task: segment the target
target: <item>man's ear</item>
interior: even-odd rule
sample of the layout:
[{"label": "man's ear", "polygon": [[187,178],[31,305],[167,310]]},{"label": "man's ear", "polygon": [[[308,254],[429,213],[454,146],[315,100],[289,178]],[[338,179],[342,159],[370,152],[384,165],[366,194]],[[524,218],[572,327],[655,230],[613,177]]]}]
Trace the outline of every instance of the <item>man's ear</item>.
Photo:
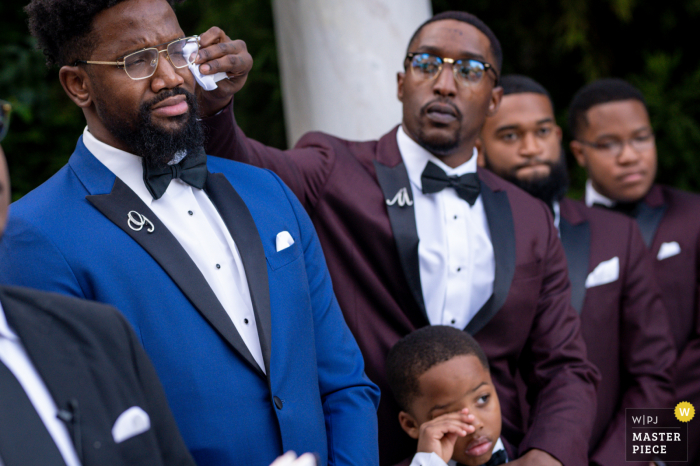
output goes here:
[{"label": "man's ear", "polygon": [[410,437],[414,439],[418,439],[420,434],[420,426],[413,417],[412,415],[402,410],[399,414],[399,421],[402,428]]},{"label": "man's ear", "polygon": [[570,147],[571,151],[579,165],[584,168],[587,168],[586,157],[583,151],[583,145],[579,141],[573,140],[570,143]]},{"label": "man's ear", "polygon": [[503,95],[503,89],[500,85],[492,89],[491,96],[487,113],[487,116],[492,116],[496,114],[500,105]]},{"label": "man's ear", "polygon": [[403,102],[403,93],[404,89],[403,89],[405,78],[405,72],[397,72],[397,97],[399,101]]},{"label": "man's ear", "polygon": [[485,160],[483,146],[483,142],[480,137],[478,137],[475,142],[475,147],[477,151],[477,165],[481,167],[486,167]]},{"label": "man's ear", "polygon": [[89,107],[92,103],[89,77],[83,66],[62,66],[59,71],[59,80],[69,98],[77,105],[82,108]]}]

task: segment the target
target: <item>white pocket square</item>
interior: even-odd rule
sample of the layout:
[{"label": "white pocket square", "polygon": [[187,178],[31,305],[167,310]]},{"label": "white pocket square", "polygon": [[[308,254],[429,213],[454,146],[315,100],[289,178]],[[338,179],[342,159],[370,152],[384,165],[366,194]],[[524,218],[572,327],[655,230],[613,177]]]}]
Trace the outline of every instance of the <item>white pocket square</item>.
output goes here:
[{"label": "white pocket square", "polygon": [[133,406],[124,411],[117,419],[112,429],[112,433],[115,443],[120,443],[133,437],[149,430],[150,428],[150,419],[147,413],[141,408],[137,406]]},{"label": "white pocket square", "polygon": [[596,267],[588,276],[585,283],[585,288],[589,288],[614,282],[619,278],[619,258],[616,256],[611,259],[599,263]]},{"label": "white pocket square", "polygon": [[278,252],[283,250],[289,247],[294,244],[294,240],[290,234],[286,231],[281,231],[283,232],[278,233],[276,237],[276,251]]},{"label": "white pocket square", "polygon": [[657,260],[663,260],[676,255],[680,254],[681,250],[680,245],[675,241],[671,241],[673,242],[668,242],[662,243],[657,256]]}]

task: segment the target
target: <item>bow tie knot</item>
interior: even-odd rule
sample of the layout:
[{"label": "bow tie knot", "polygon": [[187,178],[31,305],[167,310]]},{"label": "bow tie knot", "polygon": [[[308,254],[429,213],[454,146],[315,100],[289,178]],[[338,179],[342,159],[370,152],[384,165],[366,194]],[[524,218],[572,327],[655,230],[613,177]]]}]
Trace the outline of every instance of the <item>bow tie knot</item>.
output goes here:
[{"label": "bow tie knot", "polygon": [[143,159],[143,176],[144,182],[149,192],[152,196],[154,200],[161,198],[167,189],[172,179],[177,178],[190,185],[199,189],[203,189],[205,185],[208,173],[206,165],[207,158],[203,148],[201,147],[197,149],[189,152],[183,159],[176,163],[162,167],[154,167],[147,164],[146,159]]},{"label": "bow tie knot", "polygon": [[449,176],[439,167],[432,162],[428,162],[421,176],[422,190],[424,194],[430,194],[442,191],[445,187],[452,187],[457,193],[459,197],[468,202],[470,206],[473,206],[480,193],[480,182],[476,173],[469,173],[459,176]]}]

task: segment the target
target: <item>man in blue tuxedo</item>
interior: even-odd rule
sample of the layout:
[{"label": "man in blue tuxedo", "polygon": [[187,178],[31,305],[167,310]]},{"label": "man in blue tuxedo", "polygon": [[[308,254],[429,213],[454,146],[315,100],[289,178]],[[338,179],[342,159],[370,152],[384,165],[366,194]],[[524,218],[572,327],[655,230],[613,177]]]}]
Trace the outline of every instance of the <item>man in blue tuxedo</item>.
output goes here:
[{"label": "man in blue tuxedo", "polygon": [[[242,85],[252,61],[241,41],[231,41],[218,27],[198,37],[185,37],[168,0],[34,0],[27,6],[30,28],[51,65],[61,66],[59,76],[66,93],[83,111],[88,124],[69,162],[56,175],[12,206],[10,220],[0,250],[0,281],[63,293],[115,305],[127,317],[155,366],[185,442],[198,465],[267,465],[285,450],[319,453],[322,465],[377,465],[377,388],[365,377],[363,359],[338,307],[318,239],[306,213],[289,189],[273,173],[205,155],[201,148],[203,137],[197,118],[197,91],[201,116],[218,111],[219,97]],[[234,79],[221,81],[219,91],[202,93],[189,69],[204,62],[203,73],[226,72]]]}]

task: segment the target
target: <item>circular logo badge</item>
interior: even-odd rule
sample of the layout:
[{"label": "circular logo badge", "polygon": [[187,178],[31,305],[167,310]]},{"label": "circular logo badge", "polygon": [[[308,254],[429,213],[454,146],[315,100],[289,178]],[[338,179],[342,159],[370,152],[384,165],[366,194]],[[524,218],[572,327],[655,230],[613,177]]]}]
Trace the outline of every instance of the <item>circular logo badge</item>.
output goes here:
[{"label": "circular logo badge", "polygon": [[679,421],[683,422],[687,422],[693,419],[695,414],[695,409],[691,403],[684,401],[679,403],[675,408],[674,412],[675,416]]}]

